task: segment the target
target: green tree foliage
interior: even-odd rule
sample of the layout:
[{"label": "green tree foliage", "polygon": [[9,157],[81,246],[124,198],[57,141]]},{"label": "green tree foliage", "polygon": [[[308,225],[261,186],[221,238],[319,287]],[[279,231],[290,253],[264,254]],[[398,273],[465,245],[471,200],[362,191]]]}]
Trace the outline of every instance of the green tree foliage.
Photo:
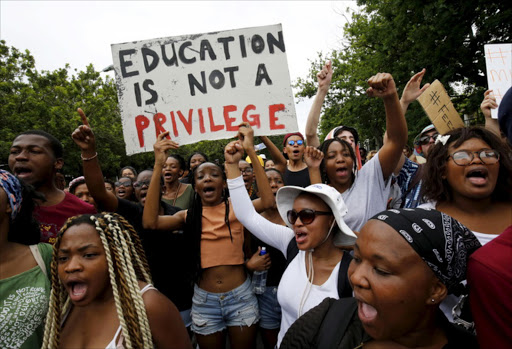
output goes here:
[{"label": "green tree foliage", "polygon": [[[0,163],[6,170],[9,151],[12,142],[19,133],[35,129],[47,131],[62,142],[65,149],[63,173],[69,178],[78,176],[82,173],[80,153],[71,138],[72,131],[82,123],[76,109],[83,108],[95,133],[99,157],[104,175],[110,178],[116,177],[123,166],[129,165],[141,170],[153,167],[153,153],[138,154],[128,157],[125,153],[125,146],[115,84],[114,80],[108,77],[104,78],[90,65],[83,71],[72,70],[69,66],[53,71],[37,72],[34,58],[29,51],[22,52],[13,47],[8,47],[5,41],[0,41]],[[187,158],[191,153],[198,150],[203,152],[213,161],[223,162],[224,147],[231,140],[221,140],[217,141],[204,141],[181,147],[175,152]]]},{"label": "green tree foliage", "polygon": [[[484,121],[478,109],[486,88],[484,44],[511,42],[512,8],[508,1],[501,0],[492,2],[481,0],[453,1],[439,0],[357,0],[361,10],[353,14],[350,22],[344,26],[344,46],[334,50],[324,58],[321,54],[311,63],[310,77],[299,79],[296,85],[300,90],[298,97],[310,97],[316,94],[316,74],[326,59],[332,59],[334,69],[331,90],[324,105],[324,113],[320,123],[320,133],[324,135],[333,127],[342,124],[356,126],[363,138],[380,145],[385,126],[384,109],[381,101],[368,99],[364,94],[367,79],[379,71],[392,73],[400,92],[413,74],[426,67],[426,73],[423,83],[439,79],[447,90],[458,112],[472,118],[473,123]],[[413,103],[406,116],[411,140],[429,122],[418,103]]]}]

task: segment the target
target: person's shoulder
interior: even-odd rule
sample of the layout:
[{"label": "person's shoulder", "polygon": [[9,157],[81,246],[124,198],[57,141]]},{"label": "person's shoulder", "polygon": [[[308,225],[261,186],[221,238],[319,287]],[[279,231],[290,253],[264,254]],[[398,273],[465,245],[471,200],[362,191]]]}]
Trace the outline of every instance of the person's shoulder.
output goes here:
[{"label": "person's shoulder", "polygon": [[97,212],[93,205],[91,205],[81,200],[77,197],[69,192],[65,192],[65,197],[63,201],[59,204],[55,206],[59,206],[64,207],[77,211],[75,212],[79,214],[84,214],[89,213],[93,214],[97,213]]},{"label": "person's shoulder", "polygon": [[52,245],[48,243],[38,243],[37,246],[43,258],[44,259],[49,258],[51,261],[53,249],[53,245]]}]

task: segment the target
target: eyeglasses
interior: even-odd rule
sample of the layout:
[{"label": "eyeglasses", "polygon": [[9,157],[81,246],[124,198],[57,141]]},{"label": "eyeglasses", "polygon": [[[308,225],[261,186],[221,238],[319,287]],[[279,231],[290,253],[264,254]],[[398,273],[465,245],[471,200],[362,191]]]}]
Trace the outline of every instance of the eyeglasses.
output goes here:
[{"label": "eyeglasses", "polygon": [[295,224],[297,220],[297,218],[300,218],[301,222],[305,225],[311,224],[315,219],[317,215],[333,215],[333,212],[317,211],[310,209],[304,209],[299,212],[297,212],[294,210],[289,210],[287,213],[287,218],[290,223],[291,224]]},{"label": "eyeglasses", "polygon": [[431,138],[432,139],[435,141],[435,140],[439,134],[440,133],[435,133],[432,135],[426,135],[419,138],[418,141],[420,145],[425,145],[429,143]]},{"label": "eyeglasses", "polygon": [[133,185],[136,189],[137,188],[141,187],[145,185],[145,186],[149,186],[151,180],[149,179],[147,180],[137,181],[133,183]]},{"label": "eyeglasses", "polygon": [[118,187],[123,186],[125,187],[132,186],[132,185],[131,181],[117,181],[119,182],[115,182],[115,186]]},{"label": "eyeglasses", "polygon": [[247,167],[249,168],[241,169],[240,168],[240,172],[243,174],[248,174],[253,173],[253,168],[251,167]]},{"label": "eyeglasses", "polygon": [[455,164],[461,166],[466,166],[470,164],[474,159],[475,153],[481,161],[485,164],[490,165],[497,163],[500,159],[500,155],[498,151],[491,149],[485,149],[483,150],[473,152],[464,150],[458,151],[448,156],[449,158],[451,157]]},{"label": "eyeglasses", "polygon": [[288,145],[292,146],[296,144],[300,146],[301,145],[303,145],[304,141],[302,140],[290,140],[286,143],[288,143]]}]

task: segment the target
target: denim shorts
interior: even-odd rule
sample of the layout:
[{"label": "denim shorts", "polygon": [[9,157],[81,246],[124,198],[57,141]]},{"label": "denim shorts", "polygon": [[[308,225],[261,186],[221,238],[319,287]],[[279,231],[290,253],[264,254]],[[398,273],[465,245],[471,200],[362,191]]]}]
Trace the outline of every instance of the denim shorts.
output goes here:
[{"label": "denim shorts", "polygon": [[279,329],[281,321],[281,308],[278,302],[277,297],[277,286],[267,286],[265,292],[262,294],[257,294],[256,296],[258,300],[259,308],[261,317],[259,324],[260,327],[266,329]]},{"label": "denim shorts", "polygon": [[195,285],[193,298],[191,315],[192,319],[192,331],[201,335],[208,335],[225,329],[234,326],[250,326],[256,323],[260,318],[257,299],[253,292],[250,277],[245,282],[236,288],[228,292],[222,293],[212,293],[204,290]]}]

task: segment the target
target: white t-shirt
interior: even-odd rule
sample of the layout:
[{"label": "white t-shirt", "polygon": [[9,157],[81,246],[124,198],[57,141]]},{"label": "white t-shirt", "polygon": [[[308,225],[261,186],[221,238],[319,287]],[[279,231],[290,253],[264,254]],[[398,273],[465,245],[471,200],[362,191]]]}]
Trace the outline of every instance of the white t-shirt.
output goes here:
[{"label": "white t-shirt", "polygon": [[391,187],[391,177],[384,181],[382,170],[379,159],[379,152],[375,156],[360,169],[353,184],[349,189],[342,193],[342,197],[348,209],[348,213],[343,218],[348,227],[354,231],[359,232],[365,223],[373,216],[382,211],[386,210],[387,206],[387,201],[390,195]]},{"label": "white t-shirt", "polygon": [[[288,227],[272,223],[257,213],[249,197],[243,181],[243,176],[233,179],[227,179],[228,186],[234,212],[239,222],[261,241],[281,251],[286,258],[288,244],[295,235],[293,231]],[[308,284],[305,261],[306,253],[300,250],[284,272],[279,284],[277,296],[282,312],[281,326],[278,336],[278,346],[279,346],[287,330],[299,316],[299,310],[302,298]],[[337,287],[340,261],[333,269],[327,281],[321,285],[312,285],[303,307],[302,314],[319,304],[326,297],[339,299]]]}]

